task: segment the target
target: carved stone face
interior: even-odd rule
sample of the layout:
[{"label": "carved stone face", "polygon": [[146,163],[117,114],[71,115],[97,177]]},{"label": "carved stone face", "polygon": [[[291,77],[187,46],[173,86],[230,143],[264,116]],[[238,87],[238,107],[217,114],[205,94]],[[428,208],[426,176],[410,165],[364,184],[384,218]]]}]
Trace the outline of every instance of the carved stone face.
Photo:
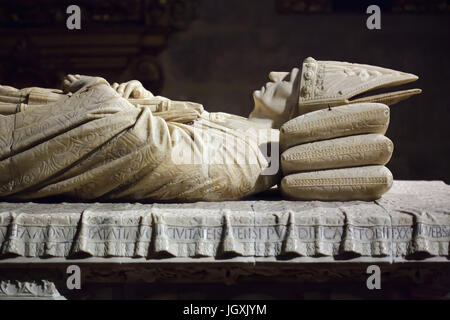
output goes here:
[{"label": "carved stone face", "polygon": [[288,73],[272,73],[268,76],[272,81],[266,83],[260,90],[256,90],[253,92],[253,96],[255,104],[254,110],[250,116],[251,119],[261,122],[266,121],[271,123],[273,128],[279,128],[282,124],[288,120],[295,107],[298,96],[298,86],[297,77],[299,72],[298,68],[294,68]]},{"label": "carved stone face", "polygon": [[337,106],[355,103],[370,102],[376,102],[391,105],[420,93],[421,89],[412,89],[390,92],[354,98],[359,95],[366,94],[372,89],[387,88],[408,83],[419,79],[415,75],[385,68],[375,66],[335,61],[318,61],[310,57],[304,60],[301,74],[297,68],[293,68],[290,72],[271,72],[269,76],[271,80],[260,90],[255,91],[253,95],[255,103],[254,111],[249,116],[250,120],[275,128],[279,128],[285,122],[296,116],[332,106]]}]

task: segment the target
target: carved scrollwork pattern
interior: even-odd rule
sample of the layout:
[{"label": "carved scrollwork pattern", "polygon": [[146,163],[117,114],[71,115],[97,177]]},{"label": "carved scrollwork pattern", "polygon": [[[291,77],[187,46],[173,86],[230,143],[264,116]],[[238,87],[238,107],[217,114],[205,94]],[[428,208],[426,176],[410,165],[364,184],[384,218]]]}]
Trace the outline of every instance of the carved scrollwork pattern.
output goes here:
[{"label": "carved scrollwork pattern", "polygon": [[[91,25],[100,24],[105,25],[130,24],[151,27],[155,26],[162,27],[168,27],[178,29],[184,29],[196,16],[198,7],[201,0],[81,0],[76,3],[82,10],[84,25]],[[65,28],[66,8],[74,2],[73,1],[63,0],[41,0],[38,7],[29,1],[23,0],[17,0],[4,6],[0,6],[0,26],[7,27],[15,26],[16,27],[44,26],[61,25]]]},{"label": "carved scrollwork pattern", "polygon": [[[240,201],[226,203],[227,209],[222,209],[225,203],[181,204],[56,204],[26,204],[0,203],[0,235],[3,255],[69,257],[80,253],[95,257],[129,257],[150,259],[176,257],[186,259],[236,257],[295,259],[312,259],[324,257],[350,260],[359,257],[375,257],[384,261],[389,261],[422,255],[447,259],[449,253],[450,231],[449,187],[441,182],[396,182],[393,188],[382,199],[375,202],[352,201],[346,202]],[[413,190],[411,183],[423,191],[423,200],[412,191],[410,195],[402,190]]]}]

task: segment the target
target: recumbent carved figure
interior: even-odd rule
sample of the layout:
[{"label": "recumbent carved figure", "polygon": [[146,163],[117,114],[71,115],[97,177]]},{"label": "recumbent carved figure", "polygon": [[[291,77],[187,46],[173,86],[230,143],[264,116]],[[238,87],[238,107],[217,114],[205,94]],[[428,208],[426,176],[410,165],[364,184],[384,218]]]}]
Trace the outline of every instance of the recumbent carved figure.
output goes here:
[{"label": "recumbent carved figure", "polygon": [[403,84],[418,79],[415,75],[373,66],[307,58],[300,68],[294,68],[289,72],[273,72],[269,74],[270,82],[254,93],[255,107],[248,118],[224,113],[209,113],[199,104],[154,96],[136,80],[110,85],[104,78],[74,75],[66,76],[62,90],[33,87],[20,89],[0,85],[0,199],[20,201],[56,196],[62,196],[79,201],[87,200],[154,201],[216,201],[237,199],[263,191],[279,183],[282,194],[288,198],[302,200],[372,200],[380,197],[392,184],[392,174],[385,166],[393,152],[393,143],[385,135],[389,122],[389,106],[421,91],[417,89],[353,98],[373,89]]}]

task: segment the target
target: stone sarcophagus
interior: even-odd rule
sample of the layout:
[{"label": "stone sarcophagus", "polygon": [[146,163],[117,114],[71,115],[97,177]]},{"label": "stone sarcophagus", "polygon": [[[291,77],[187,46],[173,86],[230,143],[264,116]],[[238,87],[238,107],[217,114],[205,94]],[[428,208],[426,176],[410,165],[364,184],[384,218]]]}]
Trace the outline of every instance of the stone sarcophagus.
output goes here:
[{"label": "stone sarcophagus", "polygon": [[[64,78],[62,90],[33,87],[21,89],[0,85],[0,205],[0,298],[61,298],[67,291],[65,268],[82,270],[84,282],[219,282],[232,283],[244,278],[261,277],[272,280],[325,281],[329,278],[360,277],[367,265],[382,264],[396,275],[415,276],[420,269],[436,275],[448,270],[450,231],[450,187],[443,182],[395,181],[386,166],[393,152],[393,142],[384,136],[389,125],[390,105],[420,93],[420,88],[358,97],[373,89],[408,83],[418,79],[416,75],[373,66],[307,58],[300,69],[295,67],[289,72],[271,72],[267,84],[253,93],[255,108],[248,118],[220,112],[208,112],[198,103],[172,100],[151,94],[138,80],[111,84],[104,78],[69,74]],[[280,194],[272,189],[277,184]]]},{"label": "stone sarcophagus", "polygon": [[[441,182],[414,182],[396,181],[393,190],[381,199],[373,202],[353,201],[349,202],[291,201],[282,200],[278,201],[254,200],[231,202],[206,202],[186,204],[74,203],[46,204],[40,203],[1,203],[0,224],[2,253],[32,258],[58,257],[65,258],[82,255],[106,258],[110,257],[156,259],[173,257],[191,259],[204,257],[219,258],[230,255],[246,257],[279,258],[285,256],[304,258],[351,256],[388,258],[392,261],[421,253],[433,257],[447,257],[449,253],[450,229],[450,187]],[[418,190],[422,191],[419,197]]]},{"label": "stone sarcophagus", "polygon": [[418,271],[429,276],[447,273],[450,237],[450,187],[442,182],[395,181],[392,189],[379,200],[368,202],[361,201],[335,202],[278,200],[275,195],[265,200],[252,199],[230,202],[206,202],[178,204],[100,203],[0,203],[1,274],[4,291],[0,293],[2,298],[63,298],[60,293],[65,291],[65,268],[70,265],[82,266],[84,282],[156,282],[214,282],[235,283],[243,279],[261,279],[320,282],[338,278],[359,277],[368,265],[382,265],[384,270],[391,270],[396,277],[415,277]]}]

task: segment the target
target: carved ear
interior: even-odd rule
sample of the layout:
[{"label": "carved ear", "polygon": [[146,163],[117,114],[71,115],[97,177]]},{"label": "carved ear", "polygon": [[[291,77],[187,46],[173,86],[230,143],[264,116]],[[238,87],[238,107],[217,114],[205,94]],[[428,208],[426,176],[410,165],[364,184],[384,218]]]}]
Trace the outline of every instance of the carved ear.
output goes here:
[{"label": "carved ear", "polygon": [[285,78],[289,75],[289,72],[277,72],[273,71],[269,73],[269,79],[274,82],[282,81]]}]

